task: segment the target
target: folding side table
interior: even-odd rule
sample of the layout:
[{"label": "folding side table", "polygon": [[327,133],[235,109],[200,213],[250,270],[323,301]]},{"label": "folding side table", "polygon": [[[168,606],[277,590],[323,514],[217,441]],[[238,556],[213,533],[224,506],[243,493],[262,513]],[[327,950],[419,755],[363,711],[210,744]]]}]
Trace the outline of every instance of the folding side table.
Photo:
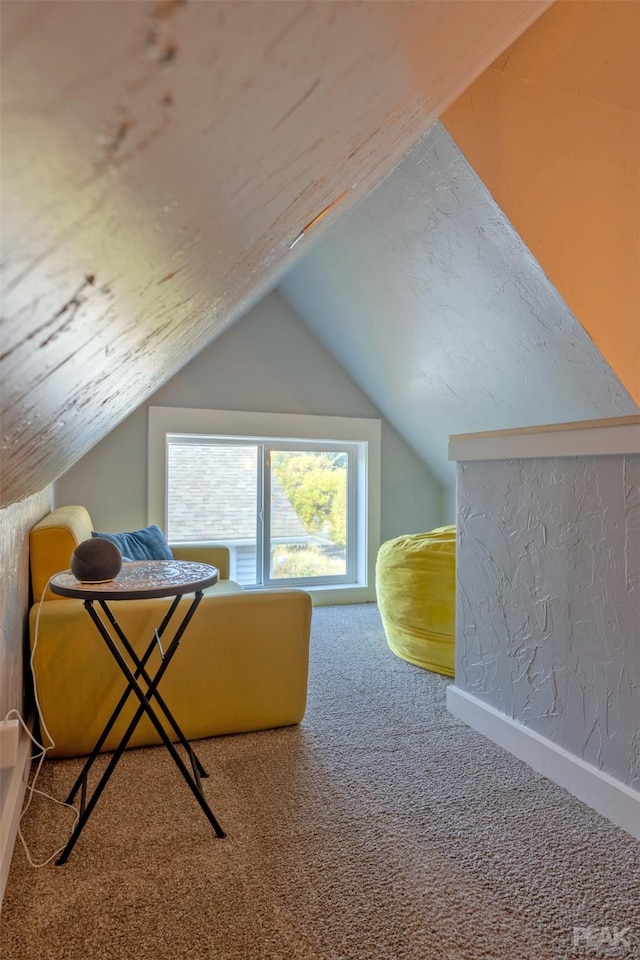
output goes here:
[{"label": "folding side table", "polygon": [[[124,563],[117,577],[109,581],[97,583],[79,582],[69,570],[57,574],[50,580],[50,589],[59,596],[80,599],[127,681],[124,691],[69,794],[66,802],[71,804],[81,788],[80,813],[78,822],[55,865],[63,865],[67,860],[109,779],[142,717],[145,713],[158,733],[218,837],[223,838],[225,834],[205,799],[201,781],[207,774],[160,693],[158,687],[203,596],[203,590],[217,582],[218,570],[210,565],[185,561],[141,561]],[[125,601],[160,597],[174,597],[141,658],[136,652],[107,604],[112,601]],[[108,735],[132,693],[138,699],[139,705],[108,765],[88,800],[86,795],[88,774]],[[194,597],[179,623],[165,652],[162,647],[162,638],[175,614],[182,596],[194,592]],[[162,714],[171,727],[176,739],[185,749],[190,760],[191,772],[186,766],[162,723]],[[161,652],[161,663],[152,677],[145,667],[156,646]],[[96,612],[95,603],[103,610],[104,619]],[[128,665],[124,652],[131,659],[133,669]]]}]

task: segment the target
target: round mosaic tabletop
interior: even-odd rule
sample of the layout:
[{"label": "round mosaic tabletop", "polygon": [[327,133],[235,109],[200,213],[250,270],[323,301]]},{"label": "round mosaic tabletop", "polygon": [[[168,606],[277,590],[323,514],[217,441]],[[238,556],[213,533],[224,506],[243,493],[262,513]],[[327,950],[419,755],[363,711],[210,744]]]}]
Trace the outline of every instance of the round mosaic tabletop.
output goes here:
[{"label": "round mosaic tabletop", "polygon": [[117,576],[111,580],[96,582],[79,581],[69,569],[52,576],[50,583],[51,591],[61,596],[88,600],[127,600],[180,595],[204,590],[218,581],[219,573],[215,567],[202,563],[187,561],[162,560],[158,561],[135,561],[125,562]]}]

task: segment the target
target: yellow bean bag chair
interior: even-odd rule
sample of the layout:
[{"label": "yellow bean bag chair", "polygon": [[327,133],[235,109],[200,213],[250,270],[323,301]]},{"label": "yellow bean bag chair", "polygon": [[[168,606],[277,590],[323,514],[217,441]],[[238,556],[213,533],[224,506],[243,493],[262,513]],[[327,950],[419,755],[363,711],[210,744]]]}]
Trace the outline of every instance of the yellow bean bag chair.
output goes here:
[{"label": "yellow bean bag chair", "polygon": [[455,665],[455,573],[456,525],[451,525],[438,528],[426,533],[402,536],[383,543],[378,552],[376,567],[376,587],[378,604],[388,644],[392,651],[400,657],[420,667],[453,677]]}]

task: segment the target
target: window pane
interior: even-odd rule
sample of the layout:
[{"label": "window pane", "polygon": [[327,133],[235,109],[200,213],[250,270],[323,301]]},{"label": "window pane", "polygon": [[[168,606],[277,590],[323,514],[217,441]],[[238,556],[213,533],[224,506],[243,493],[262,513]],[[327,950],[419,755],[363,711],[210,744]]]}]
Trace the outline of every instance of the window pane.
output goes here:
[{"label": "window pane", "polygon": [[170,541],[212,541],[221,542],[230,547],[233,578],[244,585],[256,584],[256,547],[258,468],[258,446],[250,444],[245,445],[171,441],[168,447],[167,508],[167,536]]},{"label": "window pane", "polygon": [[271,460],[270,523],[270,578],[275,579],[338,576],[344,576],[346,572],[347,522],[347,453],[337,451],[274,451]]}]

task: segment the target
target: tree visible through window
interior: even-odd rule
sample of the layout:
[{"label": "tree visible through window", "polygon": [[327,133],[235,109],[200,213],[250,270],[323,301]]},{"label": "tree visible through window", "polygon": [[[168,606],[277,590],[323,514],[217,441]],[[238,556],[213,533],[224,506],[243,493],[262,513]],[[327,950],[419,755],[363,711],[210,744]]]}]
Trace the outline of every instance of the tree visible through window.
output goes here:
[{"label": "tree visible through window", "polygon": [[305,544],[290,545],[280,544],[274,545],[271,554],[271,578],[289,578],[325,576],[344,576],[346,572],[347,524],[347,454],[343,452],[277,451],[272,454],[272,478],[279,482],[286,497],[309,537]]},{"label": "tree visible through window", "polygon": [[356,444],[329,444],[317,441],[267,442],[181,435],[167,435],[167,528],[170,541],[204,541],[225,543],[230,547],[233,577],[246,586],[288,581],[324,583],[350,582],[354,575],[355,537],[349,535],[349,517],[353,510]]}]

